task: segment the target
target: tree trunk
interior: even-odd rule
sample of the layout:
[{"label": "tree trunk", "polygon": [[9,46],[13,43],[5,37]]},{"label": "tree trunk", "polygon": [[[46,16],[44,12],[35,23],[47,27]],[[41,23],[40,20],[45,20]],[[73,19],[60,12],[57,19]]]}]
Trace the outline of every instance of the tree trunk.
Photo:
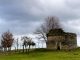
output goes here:
[{"label": "tree trunk", "polygon": [[15,48],[15,54],[16,52],[16,46]]},{"label": "tree trunk", "polygon": [[27,48],[26,46],[26,53],[28,49]]},{"label": "tree trunk", "polygon": [[11,46],[10,48],[10,55],[11,53]]},{"label": "tree trunk", "polygon": [[23,54],[24,52],[24,44],[23,46]]},{"label": "tree trunk", "polygon": [[5,46],[4,49],[5,54],[6,56],[7,49]]},{"label": "tree trunk", "polygon": [[29,55],[30,46],[29,44],[28,53]]}]

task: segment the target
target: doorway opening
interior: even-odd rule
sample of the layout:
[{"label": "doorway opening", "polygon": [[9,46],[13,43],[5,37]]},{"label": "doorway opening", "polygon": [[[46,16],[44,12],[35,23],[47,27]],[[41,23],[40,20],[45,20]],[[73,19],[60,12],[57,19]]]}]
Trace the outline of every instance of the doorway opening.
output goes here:
[{"label": "doorway opening", "polygon": [[61,48],[61,42],[57,42],[57,50],[60,50]]}]

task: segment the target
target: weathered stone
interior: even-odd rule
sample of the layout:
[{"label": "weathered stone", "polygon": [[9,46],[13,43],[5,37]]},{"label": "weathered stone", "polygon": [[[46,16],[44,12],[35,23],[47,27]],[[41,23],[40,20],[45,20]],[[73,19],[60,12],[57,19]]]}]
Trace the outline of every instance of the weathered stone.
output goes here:
[{"label": "weathered stone", "polygon": [[75,33],[64,32],[62,29],[51,29],[47,35],[47,49],[72,49],[77,47],[77,38],[75,37],[77,37]]}]

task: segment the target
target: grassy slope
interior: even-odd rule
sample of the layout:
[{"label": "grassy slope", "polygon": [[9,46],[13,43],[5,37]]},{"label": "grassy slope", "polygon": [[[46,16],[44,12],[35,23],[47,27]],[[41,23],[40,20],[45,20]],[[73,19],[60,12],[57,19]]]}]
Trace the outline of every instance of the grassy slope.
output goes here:
[{"label": "grassy slope", "polygon": [[79,50],[77,51],[31,51],[30,54],[25,53],[13,54],[5,56],[0,56],[0,60],[80,60],[80,51]]}]

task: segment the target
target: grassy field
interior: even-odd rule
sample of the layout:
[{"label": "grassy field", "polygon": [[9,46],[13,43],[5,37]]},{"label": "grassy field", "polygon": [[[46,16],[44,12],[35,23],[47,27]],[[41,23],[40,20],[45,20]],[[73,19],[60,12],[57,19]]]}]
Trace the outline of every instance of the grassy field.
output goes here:
[{"label": "grassy field", "polygon": [[80,60],[80,50],[68,51],[63,51],[65,50],[61,51],[63,50],[55,51],[49,51],[42,49],[43,50],[38,50],[30,51],[30,53],[29,54],[25,53],[20,53],[7,55],[5,56],[6,55],[1,55],[0,58],[0,60]]}]

